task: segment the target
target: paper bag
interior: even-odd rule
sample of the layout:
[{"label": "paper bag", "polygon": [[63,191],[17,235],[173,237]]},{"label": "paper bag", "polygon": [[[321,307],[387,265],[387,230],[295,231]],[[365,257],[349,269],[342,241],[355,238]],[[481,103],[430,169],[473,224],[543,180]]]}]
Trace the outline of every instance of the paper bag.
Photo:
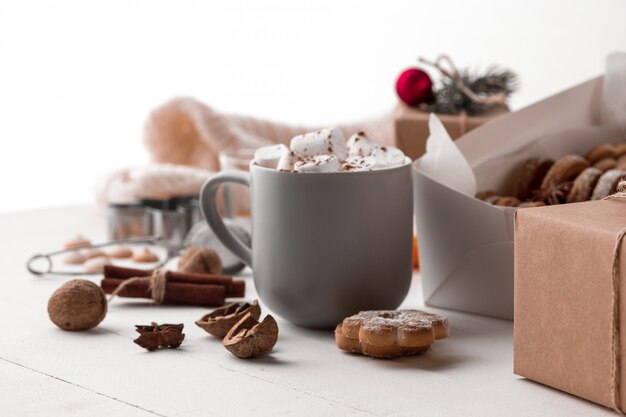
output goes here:
[{"label": "paper bag", "polygon": [[[513,217],[515,209],[494,206],[457,192],[430,178],[420,170],[420,159],[414,163],[415,206],[417,233],[420,243],[420,262],[424,297],[427,305],[453,309],[507,319],[513,319]],[[523,161],[533,157],[559,157],[569,152],[583,153],[598,143],[625,141],[618,128],[601,128],[602,92],[602,77],[598,77],[514,113],[507,114],[473,130],[455,142],[473,169],[479,190],[493,189],[504,195],[512,194],[515,180]]]}]

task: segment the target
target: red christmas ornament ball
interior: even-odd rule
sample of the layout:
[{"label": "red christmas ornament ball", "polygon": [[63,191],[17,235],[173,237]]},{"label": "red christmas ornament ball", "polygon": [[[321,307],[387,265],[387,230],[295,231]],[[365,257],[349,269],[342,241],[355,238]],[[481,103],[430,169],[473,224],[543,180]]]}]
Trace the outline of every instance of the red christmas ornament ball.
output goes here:
[{"label": "red christmas ornament ball", "polygon": [[401,73],[396,82],[396,89],[399,99],[410,106],[415,106],[421,103],[430,102],[433,98],[433,84],[431,79],[426,72],[418,68],[409,68]]}]

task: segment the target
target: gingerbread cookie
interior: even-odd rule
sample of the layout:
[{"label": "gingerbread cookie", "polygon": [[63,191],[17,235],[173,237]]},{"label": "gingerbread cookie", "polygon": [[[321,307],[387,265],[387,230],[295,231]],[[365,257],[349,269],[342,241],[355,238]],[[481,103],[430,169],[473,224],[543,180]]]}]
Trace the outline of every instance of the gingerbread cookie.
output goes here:
[{"label": "gingerbread cookie", "polygon": [[542,160],[539,158],[534,158],[525,162],[519,175],[517,185],[516,183],[515,195],[519,200],[523,201],[532,197],[533,191],[541,187],[543,179],[554,163],[552,160]]},{"label": "gingerbread cookie", "polygon": [[604,172],[615,168],[617,164],[617,160],[614,158],[605,158],[598,161],[593,164],[593,167],[597,168]]},{"label": "gingerbread cookie", "polygon": [[594,189],[599,179],[602,175],[603,171],[594,167],[590,167],[582,171],[575,180],[569,193],[566,200],[567,203],[583,202],[589,200]]},{"label": "gingerbread cookie", "polygon": [[600,144],[588,151],[585,157],[590,164],[593,164],[603,159],[608,158],[615,158],[617,155],[617,150],[615,145],[609,144]]},{"label": "gingerbread cookie", "polygon": [[617,159],[616,167],[615,168],[617,169],[626,170],[626,154],[621,156]]},{"label": "gingerbread cookie", "polygon": [[346,351],[379,358],[390,358],[400,356],[419,354],[427,351],[435,340],[446,338],[449,334],[448,320],[444,317],[416,310],[383,310],[379,311],[364,311],[343,320],[335,329],[336,342],[339,349]]},{"label": "gingerbread cookie", "polygon": [[574,178],[589,166],[589,162],[580,156],[574,154],[570,154],[564,156],[556,161],[552,166],[543,179],[541,186],[541,190],[546,190],[555,184],[560,184],[565,182]]},{"label": "gingerbread cookie", "polygon": [[615,192],[617,188],[619,182],[623,177],[625,171],[615,169],[604,172],[599,179],[592,193],[591,200],[599,200],[607,197]]},{"label": "gingerbread cookie", "polygon": [[615,144],[614,146],[616,157],[617,158],[618,158],[626,154],[626,143]]}]

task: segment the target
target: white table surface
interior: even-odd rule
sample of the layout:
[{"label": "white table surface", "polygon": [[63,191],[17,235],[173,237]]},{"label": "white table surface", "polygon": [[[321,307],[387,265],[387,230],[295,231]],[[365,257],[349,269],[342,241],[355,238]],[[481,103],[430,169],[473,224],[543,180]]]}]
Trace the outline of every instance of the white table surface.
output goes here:
[{"label": "white table surface", "polygon": [[[300,328],[278,319],[281,334],[271,356],[255,360],[240,360],[228,353],[219,341],[195,326],[194,321],[208,311],[202,308],[153,306],[148,302],[119,299],[112,302],[106,318],[97,328],[87,332],[65,332],[55,327],[48,319],[46,308],[49,295],[68,278],[59,276],[33,277],[25,269],[25,261],[33,253],[58,249],[64,242],[79,232],[99,243],[105,236],[105,215],[94,208],[79,207],[0,214],[0,318],[2,324],[0,348],[0,416],[164,416],[257,415],[446,416],[613,416],[613,412],[588,402],[516,376],[512,372],[512,322],[453,312],[428,309],[449,316],[452,334],[447,340],[439,341],[425,355],[391,360],[378,360],[342,352],[336,348],[332,331],[317,331]],[[134,325],[152,322],[185,323],[186,342],[179,349],[147,352],[133,343]],[[417,274],[403,308],[422,308],[419,278]],[[247,274],[247,299],[255,298],[252,280]]]}]

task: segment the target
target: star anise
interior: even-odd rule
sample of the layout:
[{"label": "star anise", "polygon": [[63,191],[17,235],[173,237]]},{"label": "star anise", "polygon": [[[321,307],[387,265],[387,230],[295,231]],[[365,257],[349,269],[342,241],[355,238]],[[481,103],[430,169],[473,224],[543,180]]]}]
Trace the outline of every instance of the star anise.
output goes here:
[{"label": "star anise", "polygon": [[184,339],[185,335],[182,331],[185,324],[165,324],[159,325],[153,321],[150,325],[136,325],[136,331],[141,335],[133,342],[149,351],[152,351],[161,347],[176,348],[180,346]]},{"label": "star anise", "polygon": [[566,202],[567,197],[572,187],[573,181],[567,181],[558,184],[552,183],[546,188],[535,190],[533,198],[533,201],[542,202],[548,205],[562,204]]}]

